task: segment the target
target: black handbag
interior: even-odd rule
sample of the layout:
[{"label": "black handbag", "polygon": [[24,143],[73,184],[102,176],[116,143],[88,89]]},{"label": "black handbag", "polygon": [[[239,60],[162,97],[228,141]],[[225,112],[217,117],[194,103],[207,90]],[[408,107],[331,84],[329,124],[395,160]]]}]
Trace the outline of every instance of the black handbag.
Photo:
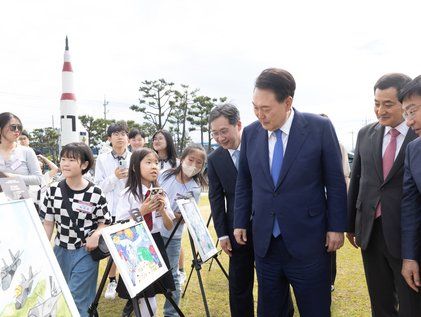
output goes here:
[{"label": "black handbag", "polygon": [[[58,185],[61,191],[62,201],[63,206],[67,211],[72,222],[73,228],[84,245],[87,242],[84,235],[76,225],[77,221],[77,215],[73,210],[70,203],[65,186],[65,180],[61,180]],[[90,250],[90,254],[93,260],[98,261],[102,260],[110,255],[108,248],[102,235],[98,239],[98,247],[91,251]],[[93,234],[95,230],[92,230],[89,236]]]}]

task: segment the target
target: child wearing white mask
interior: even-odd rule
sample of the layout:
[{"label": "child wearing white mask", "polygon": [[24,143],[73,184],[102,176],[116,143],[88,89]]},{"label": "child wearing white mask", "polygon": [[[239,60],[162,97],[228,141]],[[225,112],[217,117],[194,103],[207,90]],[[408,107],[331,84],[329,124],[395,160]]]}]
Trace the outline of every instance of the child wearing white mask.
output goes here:
[{"label": "child wearing white mask", "polygon": [[[180,195],[192,195],[198,203],[202,187],[206,185],[206,181],[203,175],[203,172],[207,157],[205,150],[199,145],[194,144],[188,146],[183,152],[180,159],[180,166],[170,169],[160,175],[158,180],[160,185],[166,193],[170,202],[171,207],[176,217],[173,228],[175,227],[181,217],[181,214],[176,202]],[[179,268],[179,259],[181,247],[181,241],[184,225],[184,221],[182,221],[168,244],[166,250],[169,260],[176,288],[172,293],[173,298],[177,304],[179,304],[181,288]],[[177,312],[167,300],[164,305],[164,316],[178,316]],[[173,230],[167,230],[163,228],[160,233],[166,245]]]}]

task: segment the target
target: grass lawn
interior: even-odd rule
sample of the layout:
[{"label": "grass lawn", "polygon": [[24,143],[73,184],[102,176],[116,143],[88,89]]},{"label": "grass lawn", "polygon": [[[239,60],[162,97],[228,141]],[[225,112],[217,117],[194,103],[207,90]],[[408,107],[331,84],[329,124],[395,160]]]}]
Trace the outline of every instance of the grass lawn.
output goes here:
[{"label": "grass lawn", "polygon": [[[360,252],[354,249],[349,243],[345,243],[345,246],[337,253],[337,260],[338,272],[336,281],[335,290],[332,294],[332,316],[353,317],[370,316],[370,307],[361,258]],[[219,316],[217,317],[229,316],[228,282],[220,269],[214,261],[209,272],[210,260],[203,265],[201,272],[211,316]],[[187,290],[185,297],[181,299],[180,307],[186,316],[205,316],[205,312],[197,279],[195,270]],[[99,304],[99,313],[101,317],[119,317],[125,302],[117,297],[115,300],[106,300],[102,297]],[[183,247],[186,255],[185,264],[185,268],[187,275],[190,271],[190,265],[192,256],[189,241],[185,231],[183,239]],[[200,206],[204,219],[208,219],[210,212],[207,196],[202,195]],[[228,270],[228,256],[223,253],[219,257],[226,270]],[[163,297],[158,295],[158,316],[162,316]],[[99,279],[101,278],[106,262],[101,262]],[[255,301],[257,305],[257,283],[256,281],[255,292]],[[212,226],[211,233],[215,238],[215,233]],[[299,316],[297,308],[295,316]]]}]

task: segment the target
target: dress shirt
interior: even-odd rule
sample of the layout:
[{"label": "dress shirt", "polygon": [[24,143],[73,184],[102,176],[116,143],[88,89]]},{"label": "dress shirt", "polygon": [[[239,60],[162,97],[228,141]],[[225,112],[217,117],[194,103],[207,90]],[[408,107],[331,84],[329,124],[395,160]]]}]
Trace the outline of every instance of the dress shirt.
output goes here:
[{"label": "dress shirt", "polygon": [[[120,192],[124,189],[126,184],[127,178],[123,179],[118,179],[115,174],[115,170],[119,167],[119,162],[116,155],[112,152],[110,152],[101,154],[97,157],[95,169],[95,178],[94,183],[100,187],[105,195],[107,200],[108,205],[108,209],[111,215],[115,217],[117,207],[120,197]],[[122,157],[125,159],[127,168],[129,165],[131,154],[127,149]]]},{"label": "dress shirt", "polygon": [[[407,127],[405,120],[402,123],[394,128],[400,132],[396,139],[397,143],[396,142],[396,147],[395,160],[397,156],[403,143],[407,133],[409,129],[408,125]],[[390,141],[391,137],[389,133],[389,131],[393,128],[389,126],[386,126],[385,128],[382,147],[382,156],[383,158],[386,149]]]},{"label": "dress shirt", "polygon": [[[140,210],[142,203],[131,193],[127,191],[127,187],[121,191],[119,205],[118,203],[116,214],[116,220],[122,220],[131,218],[131,212]],[[153,224],[153,228],[149,232],[154,233],[161,232],[164,227],[162,216],[157,211],[152,211]],[[165,204],[167,213],[170,219],[174,221],[175,216],[171,208],[171,205],[166,195],[165,198]],[[142,185],[143,196],[145,196],[146,192],[152,188],[147,188],[146,186]]]},{"label": "dress shirt", "polygon": [[[280,129],[282,132],[282,136],[283,148],[284,156],[286,150],[289,136],[292,123],[294,116],[294,112],[293,108],[291,108],[291,112],[288,118]],[[272,166],[272,162],[275,145],[277,139],[274,131],[267,131],[268,135],[268,139],[269,159],[269,167],[271,170]]]},{"label": "dress shirt", "polygon": [[234,165],[236,166],[236,159],[234,155],[234,154],[236,150],[240,151],[241,145],[241,143],[240,143],[237,149],[228,149],[229,152],[232,160],[233,160]]}]

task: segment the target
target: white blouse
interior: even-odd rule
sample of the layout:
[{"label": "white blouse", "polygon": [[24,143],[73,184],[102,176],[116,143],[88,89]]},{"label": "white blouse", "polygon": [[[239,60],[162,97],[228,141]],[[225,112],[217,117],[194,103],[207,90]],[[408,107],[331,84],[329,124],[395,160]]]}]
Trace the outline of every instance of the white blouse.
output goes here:
[{"label": "white blouse", "polygon": [[[130,219],[131,215],[130,211],[136,211],[140,209],[142,204],[138,199],[133,196],[133,194],[127,191],[126,187],[122,192],[117,206],[116,215],[116,221],[121,220]],[[154,211],[152,212],[153,226],[151,233],[161,232],[164,227],[162,216],[158,212]],[[175,218],[173,211],[171,208],[170,203],[167,197],[165,195],[165,200],[166,210],[168,215],[171,220],[174,220]],[[146,186],[142,185],[142,190],[144,194],[149,190]]]}]

